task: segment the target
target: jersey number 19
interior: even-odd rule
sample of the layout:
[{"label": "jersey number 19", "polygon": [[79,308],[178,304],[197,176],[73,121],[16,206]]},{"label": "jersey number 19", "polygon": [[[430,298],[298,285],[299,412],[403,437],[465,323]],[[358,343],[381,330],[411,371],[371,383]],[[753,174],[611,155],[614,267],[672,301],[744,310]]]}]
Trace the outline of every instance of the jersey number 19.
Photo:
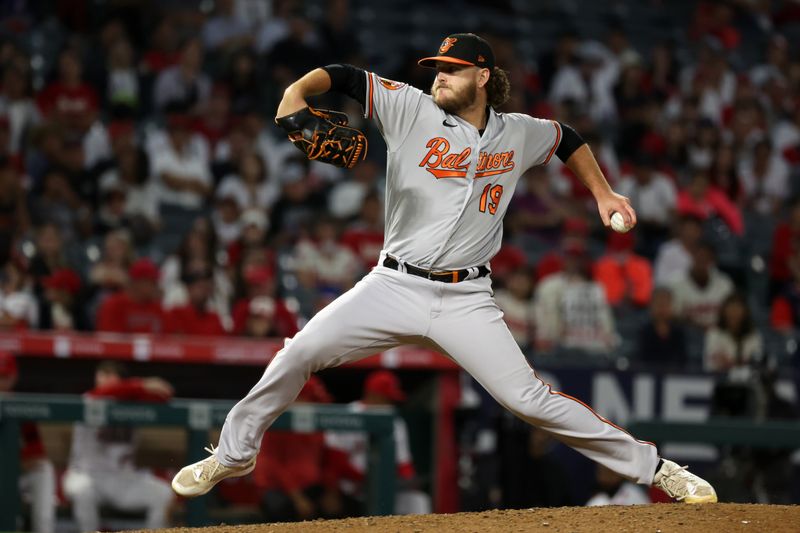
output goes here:
[{"label": "jersey number 19", "polygon": [[483,213],[487,211],[492,215],[495,214],[503,192],[503,186],[498,184],[496,185],[489,183],[484,188],[480,198],[479,207],[479,211]]}]

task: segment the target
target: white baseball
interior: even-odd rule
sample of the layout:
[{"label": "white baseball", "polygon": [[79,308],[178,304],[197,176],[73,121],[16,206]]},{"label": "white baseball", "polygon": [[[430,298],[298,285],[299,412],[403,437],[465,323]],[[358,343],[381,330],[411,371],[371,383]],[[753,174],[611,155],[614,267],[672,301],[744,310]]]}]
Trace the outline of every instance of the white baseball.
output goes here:
[{"label": "white baseball", "polygon": [[625,233],[629,231],[632,227],[627,226],[623,217],[621,213],[615,211],[610,218],[610,222],[611,228],[615,231],[619,233]]}]

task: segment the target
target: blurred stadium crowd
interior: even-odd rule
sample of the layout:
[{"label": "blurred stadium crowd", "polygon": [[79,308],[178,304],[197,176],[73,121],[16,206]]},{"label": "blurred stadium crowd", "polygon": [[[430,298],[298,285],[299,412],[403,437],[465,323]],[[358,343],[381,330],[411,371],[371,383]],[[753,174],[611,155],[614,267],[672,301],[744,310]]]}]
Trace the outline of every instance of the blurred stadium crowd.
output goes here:
[{"label": "blurred stadium crowd", "polygon": [[[288,336],[374,264],[382,243],[383,152],[374,127],[369,160],[349,172],[305,161],[271,123],[283,87],[313,67],[333,62],[349,62],[425,88],[432,80],[414,61],[449,31],[421,18],[414,2],[396,2],[383,13],[362,2],[247,1],[85,2],[10,2],[2,7],[0,62],[0,242],[2,327],[219,335]],[[519,111],[569,122],[588,140],[612,186],[632,199],[640,224],[630,235],[611,234],[600,226],[590,195],[560,162],[529,171],[518,188],[506,222],[505,246],[492,264],[497,298],[518,341],[532,353],[599,360],[649,360],[722,370],[772,354],[781,363],[794,352],[793,332],[800,318],[800,206],[795,201],[800,165],[800,61],[788,43],[799,34],[800,9],[795,2],[726,2],[626,3],[584,10],[565,4],[455,2],[469,12],[488,15],[479,30],[493,42],[500,64],[509,71],[514,91],[504,111]],[[319,103],[347,110],[356,124],[366,127],[356,104],[330,96]],[[511,15],[517,20],[520,37],[497,28]],[[395,20],[395,34],[375,34]],[[417,29],[402,41],[403,23]],[[404,7],[414,16],[392,19]],[[550,46],[542,45],[545,22]]]},{"label": "blurred stadium crowd", "polygon": [[[506,220],[504,246],[492,264],[496,298],[517,341],[537,362],[663,365],[720,372],[751,367],[794,364],[800,309],[800,60],[800,4],[787,0],[556,2],[454,0],[434,6],[403,0],[380,7],[364,0],[167,0],[163,1],[21,0],[0,3],[0,328],[290,338],[304,323],[375,264],[382,245],[385,153],[376,129],[365,122],[357,104],[328,94],[317,104],[347,111],[355,126],[367,129],[372,147],[366,160],[350,172],[306,161],[271,122],[280,96],[289,83],[312,68],[335,62],[349,63],[427,89],[431,74],[415,65],[450,32],[475,31],[491,40],[500,66],[509,71],[513,94],[503,110],[569,122],[588,141],[613,187],[630,198],[640,218],[636,230],[623,236],[601,227],[592,197],[559,161],[530,170],[519,184]],[[463,22],[445,13],[465,13]]]}]

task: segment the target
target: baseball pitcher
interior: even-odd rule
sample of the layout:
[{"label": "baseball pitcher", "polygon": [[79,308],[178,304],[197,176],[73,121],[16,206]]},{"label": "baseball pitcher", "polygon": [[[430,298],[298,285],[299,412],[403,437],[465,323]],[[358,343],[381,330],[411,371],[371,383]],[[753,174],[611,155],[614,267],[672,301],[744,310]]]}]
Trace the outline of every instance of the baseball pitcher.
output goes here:
[{"label": "baseball pitcher", "polygon": [[581,453],[636,483],[657,485],[675,499],[691,503],[716,502],[716,493],[709,483],[671,461],[660,458],[654,444],[640,441],[594,412],[587,404],[553,389],[537,377],[506,326],[492,293],[490,261],[501,246],[502,222],[519,177],[531,167],[560,158],[594,194],[603,223],[608,227],[613,213],[620,212],[628,228],[636,224],[636,216],[627,199],[611,190],[588,146],[569,125],[519,114],[495,111],[508,97],[509,85],[505,72],[496,66],[492,47],[477,35],[461,33],[445,37],[436,55],[419,60],[419,65],[437,70],[429,95],[417,89],[347,65],[332,65],[311,71],[286,89],[277,111],[277,123],[287,130],[290,140],[310,158],[350,168],[368,151],[362,132],[349,128],[341,115],[309,108],[306,98],[333,90],[355,98],[363,107],[365,116],[375,122],[387,145],[386,230],[378,265],[350,290],[315,316],[294,338],[288,339],[252,390],[228,414],[218,445],[209,458],[181,469],[172,482],[173,490],[186,497],[204,494],[223,478],[244,475],[252,470],[263,433],[297,395],[310,374],[407,343],[426,346],[445,354],[471,374],[498,402],[520,418],[544,430]]}]

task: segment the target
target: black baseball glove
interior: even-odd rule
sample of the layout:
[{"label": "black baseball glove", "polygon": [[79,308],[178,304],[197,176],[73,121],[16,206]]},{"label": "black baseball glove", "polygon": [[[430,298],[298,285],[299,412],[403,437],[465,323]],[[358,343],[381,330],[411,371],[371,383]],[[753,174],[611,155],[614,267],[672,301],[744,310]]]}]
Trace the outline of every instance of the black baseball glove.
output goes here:
[{"label": "black baseball glove", "polygon": [[305,153],[309,160],[315,160],[331,164],[338,167],[351,168],[361,159],[365,159],[367,152],[367,140],[362,132],[348,126],[348,119],[346,114],[335,111],[315,109],[307,107],[291,114],[274,120],[276,124],[284,129],[295,146]]}]

